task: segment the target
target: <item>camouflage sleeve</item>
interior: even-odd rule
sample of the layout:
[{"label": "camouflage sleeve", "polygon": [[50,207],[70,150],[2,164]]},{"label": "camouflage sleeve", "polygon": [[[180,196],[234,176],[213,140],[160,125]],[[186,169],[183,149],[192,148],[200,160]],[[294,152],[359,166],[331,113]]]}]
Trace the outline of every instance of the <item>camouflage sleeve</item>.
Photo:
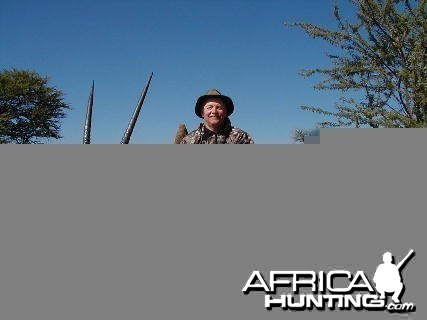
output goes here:
[{"label": "camouflage sleeve", "polygon": [[233,139],[235,144],[254,144],[254,141],[250,135],[246,132],[242,130],[235,128],[233,128],[232,134],[234,135],[234,139]]},{"label": "camouflage sleeve", "polygon": [[241,144],[254,144],[254,140],[253,139],[249,134],[245,133],[242,138],[239,142]]},{"label": "camouflage sleeve", "polygon": [[197,130],[190,132],[189,134],[182,138],[182,141],[181,139],[180,144],[196,144],[200,136]]}]

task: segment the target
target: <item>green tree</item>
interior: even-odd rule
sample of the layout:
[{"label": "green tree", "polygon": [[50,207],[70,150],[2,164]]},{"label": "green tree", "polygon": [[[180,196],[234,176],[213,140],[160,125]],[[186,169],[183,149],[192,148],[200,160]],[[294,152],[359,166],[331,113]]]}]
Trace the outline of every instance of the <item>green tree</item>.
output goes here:
[{"label": "green tree", "polygon": [[53,87],[47,85],[48,79],[32,71],[11,69],[9,70],[4,69],[0,74],[0,143],[16,143],[21,144],[40,143],[44,140],[51,138],[57,139],[61,138],[60,133],[60,120],[65,117],[65,110],[69,108],[69,105],[63,101],[63,93],[59,90]]},{"label": "green tree", "polygon": [[319,138],[320,136],[320,131],[317,127],[316,129],[310,129],[312,130],[306,129],[296,129],[293,134],[292,138],[295,143],[304,143],[310,138]]},{"label": "green tree", "polygon": [[343,95],[333,111],[314,106],[302,106],[302,110],[308,110],[326,116],[328,120],[318,124],[322,127],[427,127],[427,27],[426,0],[349,0],[356,10],[355,23],[343,18],[338,5],[334,5],[334,13],[337,23],[337,30],[331,30],[309,23],[285,23],[289,26],[296,26],[312,37],[325,40],[338,50],[339,54],[327,54],[333,66],[325,69],[304,70],[301,74],[307,78],[316,74],[324,77],[323,81],[315,85],[316,89],[341,91]]}]

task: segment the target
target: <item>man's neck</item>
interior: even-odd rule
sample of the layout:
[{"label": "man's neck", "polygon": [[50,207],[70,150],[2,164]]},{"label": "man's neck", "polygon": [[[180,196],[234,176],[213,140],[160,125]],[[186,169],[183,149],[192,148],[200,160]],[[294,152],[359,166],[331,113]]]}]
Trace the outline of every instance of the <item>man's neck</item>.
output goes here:
[{"label": "man's neck", "polygon": [[218,133],[222,127],[222,125],[219,126],[214,128],[215,127],[209,126],[209,125],[205,123],[206,124],[204,124],[206,128],[215,133]]}]

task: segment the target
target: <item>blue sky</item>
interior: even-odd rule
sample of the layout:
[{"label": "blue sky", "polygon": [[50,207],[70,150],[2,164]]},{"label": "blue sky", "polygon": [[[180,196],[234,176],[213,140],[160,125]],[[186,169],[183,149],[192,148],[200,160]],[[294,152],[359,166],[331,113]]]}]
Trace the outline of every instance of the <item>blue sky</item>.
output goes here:
[{"label": "blue sky", "polygon": [[[330,65],[324,53],[332,50],[324,42],[312,39],[296,28],[284,27],[284,22],[306,21],[334,29],[333,0],[306,0],[298,1],[276,0],[218,0],[214,1],[134,0],[16,1],[0,0],[0,68],[32,69],[50,78],[50,83],[65,92],[65,101],[73,106],[62,123],[62,138],[51,143],[81,143],[87,102],[92,81],[95,80],[95,97],[92,127],[92,143],[119,143],[150,73],[154,71],[154,78],[130,143],[168,144],[172,142],[179,123],[185,123],[188,129],[195,129],[200,121],[193,112],[196,99],[211,88],[216,88],[233,99],[236,109],[231,118],[232,123],[251,134],[256,143],[290,143],[293,130],[297,128],[311,128],[322,118],[299,109],[300,104],[332,108],[338,94],[313,90],[316,78],[305,79],[298,75],[301,69]],[[340,2],[345,10],[351,10],[346,0]]]}]

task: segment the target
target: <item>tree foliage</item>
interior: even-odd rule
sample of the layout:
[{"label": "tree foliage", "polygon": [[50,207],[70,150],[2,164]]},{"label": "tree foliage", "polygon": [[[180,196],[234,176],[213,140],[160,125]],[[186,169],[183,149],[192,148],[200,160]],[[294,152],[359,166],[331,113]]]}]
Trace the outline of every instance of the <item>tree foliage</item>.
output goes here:
[{"label": "tree foliage", "polygon": [[340,54],[327,54],[332,64],[331,68],[306,70],[302,72],[302,76],[309,77],[316,74],[324,77],[323,81],[314,86],[318,90],[339,90],[345,94],[336,105],[334,111],[312,106],[302,106],[302,110],[307,110],[321,114],[332,120],[319,123],[320,127],[427,127],[427,21],[426,0],[349,0],[356,10],[356,21],[352,23],[342,17],[338,4],[334,6],[334,14],[338,25],[337,30],[331,30],[309,23],[287,23],[287,25],[299,27],[308,35],[325,40],[338,50]]},{"label": "tree foliage", "polygon": [[60,120],[65,117],[64,111],[69,108],[69,105],[63,101],[63,93],[57,89],[47,85],[48,79],[39,75],[33,71],[11,69],[0,72],[0,143],[16,143],[20,144],[41,143],[41,141],[51,138],[57,139],[61,138],[60,133]]},{"label": "tree foliage", "polygon": [[320,131],[317,127],[316,129],[310,129],[312,130],[306,129],[296,129],[293,133],[293,134],[292,138],[295,143],[304,143],[310,138],[320,137]]}]

